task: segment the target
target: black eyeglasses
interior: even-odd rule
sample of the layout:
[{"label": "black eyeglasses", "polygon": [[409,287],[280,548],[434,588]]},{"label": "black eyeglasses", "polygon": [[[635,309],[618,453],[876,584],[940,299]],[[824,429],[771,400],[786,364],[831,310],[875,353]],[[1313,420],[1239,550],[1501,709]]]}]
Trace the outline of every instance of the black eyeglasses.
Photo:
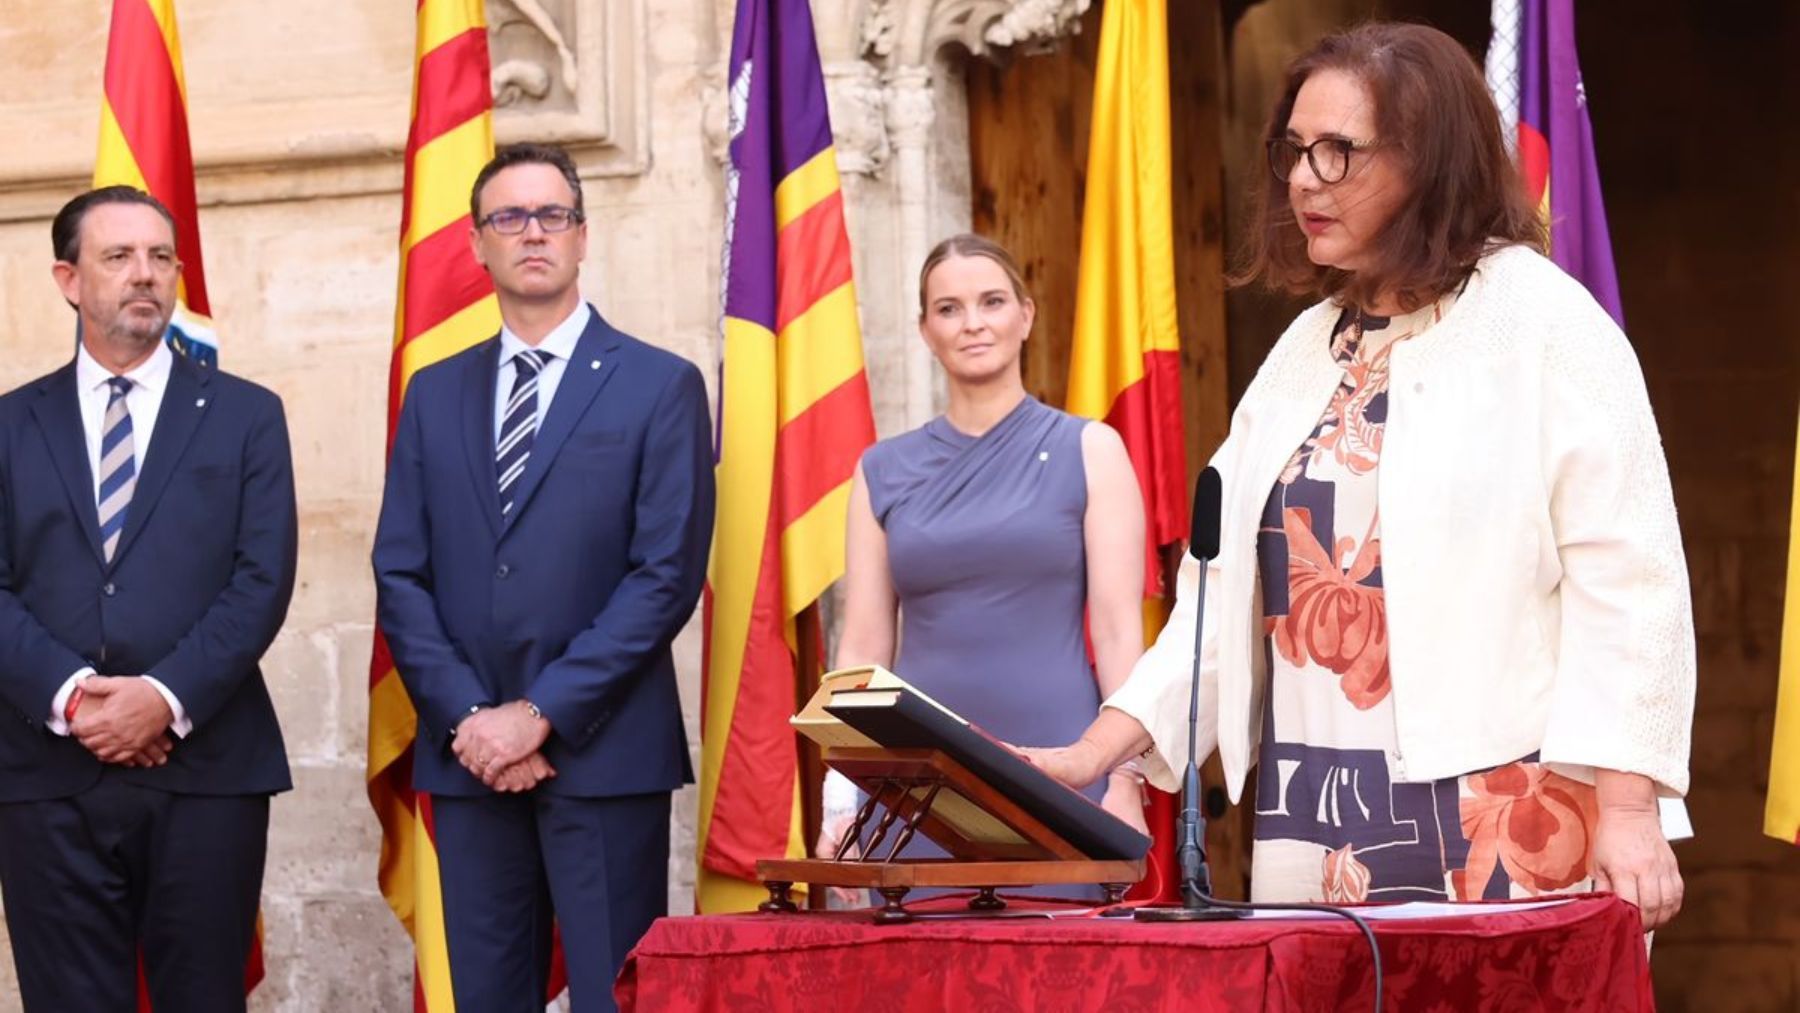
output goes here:
[{"label": "black eyeglasses", "polygon": [[557,233],[565,231],[582,222],[585,216],[581,211],[557,205],[551,205],[531,210],[515,207],[500,208],[481,219],[480,224],[492,228],[497,234],[514,235],[523,233],[534,218],[545,233]]},{"label": "black eyeglasses", "polygon": [[1286,138],[1273,138],[1266,142],[1268,164],[1274,176],[1283,183],[1288,182],[1294,169],[1304,155],[1314,174],[1323,184],[1336,184],[1348,176],[1352,152],[1372,150],[1379,146],[1374,143],[1360,144],[1341,137],[1322,137],[1305,146]]}]

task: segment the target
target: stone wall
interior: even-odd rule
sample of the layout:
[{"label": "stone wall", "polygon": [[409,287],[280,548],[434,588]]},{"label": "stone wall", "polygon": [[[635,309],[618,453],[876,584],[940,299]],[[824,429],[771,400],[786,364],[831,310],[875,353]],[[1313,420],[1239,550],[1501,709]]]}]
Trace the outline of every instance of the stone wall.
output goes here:
[{"label": "stone wall", "polygon": [[[375,888],[379,832],[363,791],[366,692],[374,599],[367,554],[379,501],[397,258],[399,158],[407,123],[412,34],[411,3],[346,5],[320,0],[270,6],[244,0],[185,0],[179,5],[200,182],[205,263],[225,367],[281,394],[289,414],[300,506],[300,569],[291,612],[264,665],[284,727],[297,789],[275,800],[264,900],[268,976],[252,1004],[262,1010],[403,1010],[411,1003],[411,947]],[[720,177],[701,130],[703,77],[719,58],[731,13],[710,0],[609,0],[606,29],[619,37],[568,40],[582,70],[613,91],[603,117],[589,108],[587,139],[578,141],[592,223],[582,288],[603,314],[629,332],[690,357],[713,375],[723,198]],[[0,168],[0,389],[60,366],[70,355],[73,317],[49,281],[48,215],[83,184],[93,155],[108,2],[80,0],[50,8],[34,0],[0,0],[0,64],[13,68],[0,121],[7,137],[38,137],[40,146]],[[671,905],[691,910],[693,794],[676,798]],[[676,644],[689,730],[697,729],[699,628],[694,623]],[[501,139],[566,128],[560,112],[507,108],[499,115]],[[11,959],[0,959],[0,1010],[17,1003]],[[595,68],[616,46],[625,71],[602,78]],[[577,4],[547,4],[564,28]],[[490,17],[499,24],[511,5],[495,2]],[[605,122],[614,136],[596,141],[594,122]]]}]

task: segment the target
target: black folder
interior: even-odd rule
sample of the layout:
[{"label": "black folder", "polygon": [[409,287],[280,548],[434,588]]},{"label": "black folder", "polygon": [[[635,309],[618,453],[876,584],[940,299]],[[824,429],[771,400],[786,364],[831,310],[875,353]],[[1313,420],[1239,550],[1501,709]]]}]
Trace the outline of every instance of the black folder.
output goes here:
[{"label": "black folder", "polygon": [[1060,783],[982,731],[905,688],[842,689],[832,693],[825,711],[887,749],[936,749],[946,754],[1042,823],[1092,860],[1142,860],[1151,845],[1151,839],[1110,814],[1084,795]]}]

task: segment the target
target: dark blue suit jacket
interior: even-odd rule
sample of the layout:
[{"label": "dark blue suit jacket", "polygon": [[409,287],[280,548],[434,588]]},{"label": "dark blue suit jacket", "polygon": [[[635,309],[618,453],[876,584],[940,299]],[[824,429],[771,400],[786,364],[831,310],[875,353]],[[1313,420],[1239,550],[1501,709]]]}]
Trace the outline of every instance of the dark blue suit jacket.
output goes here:
[{"label": "dark blue suit jacket", "polygon": [[103,765],[74,739],[51,734],[46,723],[55,693],[72,673],[88,665],[101,674],[153,675],[178,697],[195,727],[160,768],[130,770],[130,780],[169,791],[199,794],[265,794],[291,788],[282,736],[258,663],[284,620],[295,574],[297,525],[288,435],[280,399],[266,389],[176,356],[114,559],[109,565],[102,556],[93,483],[81,424],[73,363],[0,397],[0,715],[0,803],[74,795],[97,781]]},{"label": "dark blue suit jacket", "polygon": [[509,517],[501,519],[495,470],[493,418],[499,348],[498,336],[417,373],[409,385],[395,436],[373,557],[382,631],[419,716],[413,778],[417,789],[447,795],[477,795],[489,790],[461,767],[451,751],[450,731],[473,707],[529,698],[554,726],[543,753],[558,773],[542,790],[574,797],[605,797],[671,790],[693,780],[669,644],[691,615],[703,585],[712,530],[714,501],[710,422],[703,380],[692,363],[616,331],[594,312],[540,426]]}]

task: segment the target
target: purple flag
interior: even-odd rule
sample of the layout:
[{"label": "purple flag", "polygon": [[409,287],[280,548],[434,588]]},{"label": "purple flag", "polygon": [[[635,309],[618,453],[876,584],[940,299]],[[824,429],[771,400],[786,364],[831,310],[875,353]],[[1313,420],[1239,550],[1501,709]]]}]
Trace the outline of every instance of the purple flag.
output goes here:
[{"label": "purple flag", "polygon": [[[1494,0],[1495,34],[1490,48],[1489,75],[1502,109],[1509,108],[1504,69],[1511,50],[1519,131],[1519,157],[1529,192],[1550,224],[1551,259],[1586,286],[1598,302],[1623,326],[1623,315],[1602,196],[1588,108],[1577,55],[1573,0]],[[1507,39],[1509,27],[1517,35]]]}]

